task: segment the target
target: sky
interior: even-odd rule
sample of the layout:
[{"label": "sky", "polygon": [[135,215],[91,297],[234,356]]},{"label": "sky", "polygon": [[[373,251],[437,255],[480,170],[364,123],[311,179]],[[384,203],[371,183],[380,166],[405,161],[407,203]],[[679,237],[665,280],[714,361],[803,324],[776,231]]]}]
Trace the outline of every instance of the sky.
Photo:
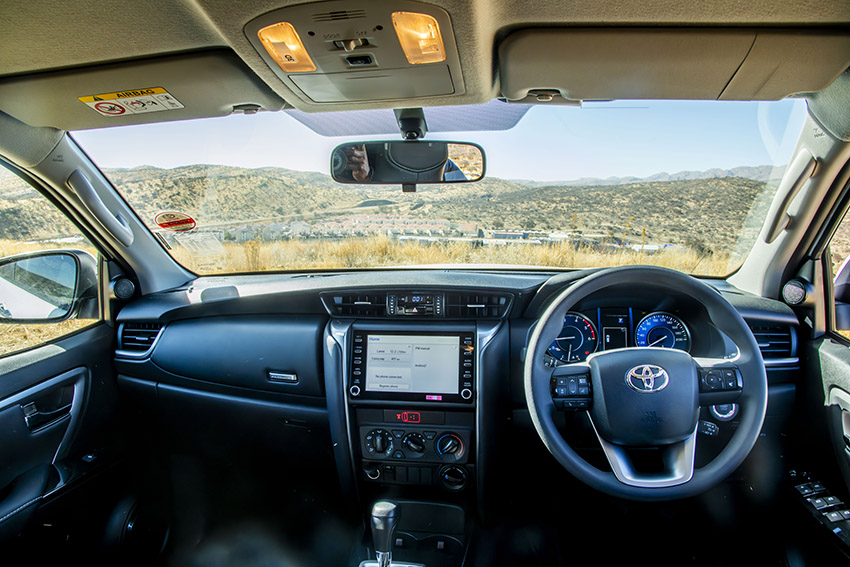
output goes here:
[{"label": "sky", "polygon": [[[426,140],[472,141],[483,145],[487,158],[487,176],[509,179],[530,179],[540,181],[570,180],[586,177],[644,177],[658,173],[788,163],[806,117],[805,101],[792,99],[776,102],[664,101],[618,101],[607,103],[585,103],[582,107],[534,105],[514,128],[504,131],[450,132],[428,133]],[[354,140],[401,139],[393,136],[322,137],[284,112],[263,112],[252,116],[238,115],[217,118],[120,127],[75,132],[73,136],[102,169],[146,165],[167,168],[193,164],[218,164],[252,168],[268,166],[328,173],[331,152],[336,145]],[[338,113],[340,120],[345,120],[345,113]]]}]

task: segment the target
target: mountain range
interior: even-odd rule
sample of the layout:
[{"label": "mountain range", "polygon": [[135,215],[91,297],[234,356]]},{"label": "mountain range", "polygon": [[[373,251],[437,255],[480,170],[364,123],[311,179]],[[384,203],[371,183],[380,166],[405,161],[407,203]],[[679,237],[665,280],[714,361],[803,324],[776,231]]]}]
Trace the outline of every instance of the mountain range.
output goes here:
[{"label": "mountain range", "polygon": [[645,177],[636,177],[632,176],[600,178],[588,177],[564,181],[552,181],[510,180],[517,184],[534,187],[553,186],[598,186],[621,185],[640,182],[673,181],[709,179],[715,178],[736,177],[754,180],[765,183],[772,179],[779,180],[785,172],[785,166],[759,165],[761,166],[742,166],[730,169],[713,168],[703,171],[695,171],[691,170],[674,173],[661,172]]}]

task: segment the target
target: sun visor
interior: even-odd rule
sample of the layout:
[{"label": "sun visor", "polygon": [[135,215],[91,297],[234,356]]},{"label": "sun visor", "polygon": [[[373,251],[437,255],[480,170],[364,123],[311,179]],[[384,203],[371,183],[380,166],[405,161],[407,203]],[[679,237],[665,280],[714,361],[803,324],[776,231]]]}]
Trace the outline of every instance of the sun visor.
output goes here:
[{"label": "sun visor", "polygon": [[286,103],[247,68],[241,60],[229,50],[216,50],[163,57],[145,60],[19,76],[0,80],[0,110],[32,126],[48,126],[69,131],[124,125],[229,115],[236,110],[280,110]]},{"label": "sun visor", "polygon": [[850,63],[850,35],[830,32],[799,32],[696,29],[535,29],[513,32],[502,41],[498,48],[502,95],[510,100],[523,101],[542,96],[551,98],[551,91],[569,100],[648,99],[685,99],[776,100],[792,94],[820,90],[830,84]]}]

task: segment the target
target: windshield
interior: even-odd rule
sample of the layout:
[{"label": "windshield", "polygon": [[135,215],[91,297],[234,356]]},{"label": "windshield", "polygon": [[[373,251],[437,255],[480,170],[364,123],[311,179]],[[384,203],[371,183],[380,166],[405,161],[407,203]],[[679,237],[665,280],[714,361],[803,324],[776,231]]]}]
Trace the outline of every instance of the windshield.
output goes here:
[{"label": "windshield", "polygon": [[338,184],[329,175],[332,148],[344,142],[383,139],[400,140],[400,134],[372,135],[368,117],[379,111],[320,114],[323,121],[355,135],[321,136],[296,113],[286,111],[75,132],[74,137],[178,262],[197,274],[422,265],[489,265],[552,268],[578,268],[641,264],[661,265],[697,275],[726,275],[737,269],[752,247],[805,120],[806,106],[800,99],[766,103],[728,102],[624,101],[585,104],[581,107],[537,105],[521,109],[519,122],[507,130],[429,131],[425,140],[469,141],[479,144],[486,152],[486,179],[472,183],[420,185],[415,192],[403,192],[400,186]]}]

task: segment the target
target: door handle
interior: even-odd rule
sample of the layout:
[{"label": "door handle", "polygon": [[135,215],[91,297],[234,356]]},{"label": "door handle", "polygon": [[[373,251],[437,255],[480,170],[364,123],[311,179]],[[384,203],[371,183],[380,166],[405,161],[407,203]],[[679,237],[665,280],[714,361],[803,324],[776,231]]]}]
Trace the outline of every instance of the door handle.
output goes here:
[{"label": "door handle", "polygon": [[43,412],[39,411],[35,402],[31,402],[21,407],[27,427],[31,432],[44,427],[60,420],[66,416],[70,415],[70,411],[72,406],[70,403],[55,410]]}]

